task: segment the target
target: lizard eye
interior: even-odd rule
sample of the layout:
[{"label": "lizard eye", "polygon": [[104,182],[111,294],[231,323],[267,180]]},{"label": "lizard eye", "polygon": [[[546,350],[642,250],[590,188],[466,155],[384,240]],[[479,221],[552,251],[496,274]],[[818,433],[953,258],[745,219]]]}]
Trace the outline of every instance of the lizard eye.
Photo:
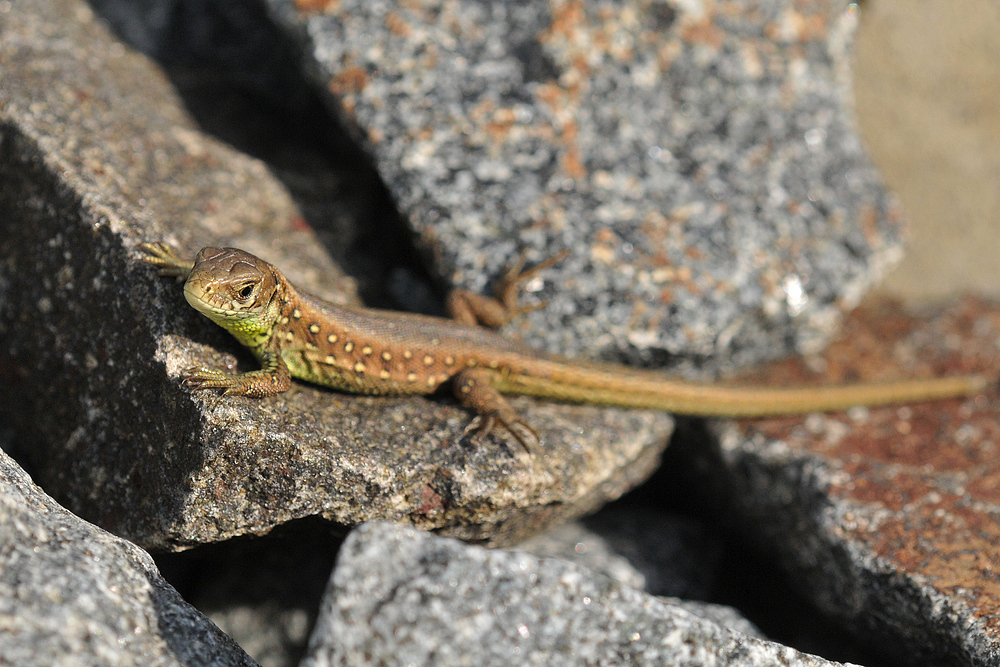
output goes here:
[{"label": "lizard eye", "polygon": [[254,286],[252,283],[248,283],[240,288],[238,291],[238,295],[240,299],[245,300],[251,297],[253,293]]}]

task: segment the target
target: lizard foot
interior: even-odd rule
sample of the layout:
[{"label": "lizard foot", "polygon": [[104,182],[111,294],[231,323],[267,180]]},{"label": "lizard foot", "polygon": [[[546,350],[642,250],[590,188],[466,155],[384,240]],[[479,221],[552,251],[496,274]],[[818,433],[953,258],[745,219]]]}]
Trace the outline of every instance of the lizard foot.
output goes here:
[{"label": "lizard foot", "polygon": [[458,373],[453,379],[453,392],[463,406],[475,411],[476,416],[465,430],[465,434],[476,433],[478,437],[488,434],[498,425],[502,426],[514,436],[530,455],[540,442],[538,434],[520,417],[507,401],[491,384],[493,376],[489,370],[478,368],[468,368]]},{"label": "lizard foot", "polygon": [[540,272],[565,258],[570,251],[563,250],[550,258],[524,271],[525,253],[521,254],[520,258],[507,270],[494,289],[495,297],[489,297],[464,290],[452,290],[447,297],[447,310],[453,319],[471,325],[479,325],[495,328],[502,326],[518,315],[525,314],[545,307],[547,302],[524,306],[518,305],[518,299],[522,285]]},{"label": "lizard foot", "polygon": [[238,393],[229,391],[239,384],[239,375],[202,367],[192,367],[184,371],[184,376],[182,382],[185,386],[191,387],[194,391],[205,389],[225,389],[225,393]]},{"label": "lizard foot", "polygon": [[246,396],[260,398],[276,395],[287,390],[290,385],[290,377],[287,372],[281,373],[264,370],[251,371],[237,374],[233,374],[202,367],[187,370],[182,383],[196,391],[206,389],[223,389],[222,396]]},{"label": "lizard foot", "polygon": [[535,430],[524,421],[519,418],[512,420],[506,420],[495,414],[477,415],[463,431],[463,437],[471,436],[477,441],[491,433],[498,424],[507,430],[519,443],[529,455],[535,455],[540,444],[540,438]]},{"label": "lizard foot", "polygon": [[151,243],[141,243],[138,248],[142,254],[140,259],[159,268],[160,275],[175,277],[185,280],[194,266],[194,261],[181,259],[170,245],[163,242],[155,242]]}]

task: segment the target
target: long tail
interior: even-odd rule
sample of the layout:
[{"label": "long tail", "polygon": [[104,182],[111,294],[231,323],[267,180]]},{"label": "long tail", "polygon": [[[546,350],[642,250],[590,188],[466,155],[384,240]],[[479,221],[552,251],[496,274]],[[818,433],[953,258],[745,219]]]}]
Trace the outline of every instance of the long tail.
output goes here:
[{"label": "long tail", "polygon": [[874,383],[780,388],[692,383],[674,380],[649,372],[586,367],[550,362],[546,372],[526,374],[512,373],[503,379],[497,388],[502,392],[531,395],[569,401],[628,407],[657,409],[684,415],[743,417],[784,415],[845,410],[852,407],[919,402],[972,395],[982,392],[994,382],[982,375],[971,375]]}]

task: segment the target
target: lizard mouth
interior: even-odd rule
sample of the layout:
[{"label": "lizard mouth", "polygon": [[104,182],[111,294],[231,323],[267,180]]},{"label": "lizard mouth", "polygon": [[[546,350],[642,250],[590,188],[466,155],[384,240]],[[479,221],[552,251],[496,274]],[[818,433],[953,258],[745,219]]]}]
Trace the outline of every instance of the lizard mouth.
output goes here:
[{"label": "lizard mouth", "polygon": [[246,318],[252,315],[249,309],[226,296],[225,291],[211,281],[198,280],[196,276],[191,276],[184,285],[184,297],[192,307],[213,319],[218,318],[229,320]]}]

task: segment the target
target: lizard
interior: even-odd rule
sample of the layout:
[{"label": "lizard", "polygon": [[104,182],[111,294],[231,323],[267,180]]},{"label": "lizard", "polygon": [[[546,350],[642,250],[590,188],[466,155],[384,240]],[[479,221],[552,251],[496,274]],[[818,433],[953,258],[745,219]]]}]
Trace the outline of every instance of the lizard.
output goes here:
[{"label": "lizard", "polygon": [[539,440],[536,431],[513,410],[504,393],[600,405],[654,409],[698,417],[758,417],[838,411],[854,407],[916,402],[977,394],[992,384],[985,375],[965,375],[883,382],[799,387],[740,386],[682,381],[656,371],[564,358],[507,339],[482,325],[498,327],[511,317],[532,309],[517,305],[519,285],[562,257],[562,254],[523,272],[523,258],[504,275],[493,298],[461,290],[452,291],[447,300],[452,319],[400,312],[331,304],[294,287],[276,267],[245,251],[234,248],[204,247],[193,261],[183,259],[166,243],[144,243],[139,246],[143,260],[159,268],[161,274],[184,279],[184,296],[190,305],[229,332],[256,357],[262,368],[236,374],[202,367],[187,370],[182,383],[195,389],[221,389],[223,394],[265,398],[288,390],[292,377],[345,392],[373,395],[432,394],[449,385],[459,403],[476,414],[464,433],[487,434],[498,425],[508,430],[529,452]]}]

